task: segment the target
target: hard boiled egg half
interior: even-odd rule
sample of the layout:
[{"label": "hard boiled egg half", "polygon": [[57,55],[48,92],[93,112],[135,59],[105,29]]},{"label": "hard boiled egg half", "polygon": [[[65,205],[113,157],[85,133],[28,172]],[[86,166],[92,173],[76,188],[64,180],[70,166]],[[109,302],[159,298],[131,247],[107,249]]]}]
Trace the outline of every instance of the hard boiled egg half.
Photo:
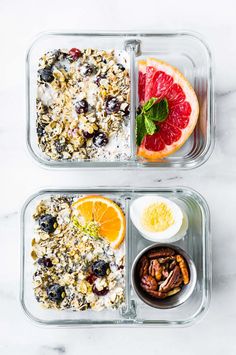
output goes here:
[{"label": "hard boiled egg half", "polygon": [[143,237],[151,241],[160,242],[174,242],[184,237],[186,234],[188,227],[188,219],[186,214],[181,207],[171,200],[158,195],[147,195],[138,198],[133,201],[130,208],[130,216],[133,223]]}]

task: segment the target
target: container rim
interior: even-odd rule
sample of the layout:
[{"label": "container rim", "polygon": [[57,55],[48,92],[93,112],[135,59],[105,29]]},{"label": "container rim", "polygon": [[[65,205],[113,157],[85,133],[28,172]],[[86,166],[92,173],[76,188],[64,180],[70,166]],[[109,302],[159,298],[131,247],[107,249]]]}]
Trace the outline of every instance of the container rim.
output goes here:
[{"label": "container rim", "polygon": [[[20,289],[19,298],[22,309],[29,319],[38,325],[54,327],[71,327],[76,328],[99,327],[151,327],[186,327],[198,323],[206,314],[210,306],[212,287],[212,258],[211,235],[211,220],[209,207],[204,197],[194,189],[190,188],[186,186],[166,187],[149,188],[143,187],[131,188],[127,186],[125,187],[111,187],[99,186],[93,189],[89,187],[75,188],[45,188],[37,191],[29,196],[25,201],[22,207],[20,217]],[[136,192],[140,193],[145,192],[180,192],[196,197],[199,206],[204,213],[205,217],[205,224],[204,228],[206,236],[204,240],[205,244],[203,259],[204,259],[204,269],[206,276],[204,282],[204,291],[201,305],[199,307],[197,312],[191,316],[191,318],[185,320],[165,321],[156,321],[144,320],[141,322],[135,319],[123,319],[122,322],[118,321],[117,322],[107,321],[101,324],[99,320],[92,323],[81,323],[68,320],[61,324],[56,321],[45,321],[34,316],[27,308],[24,298],[24,255],[25,237],[24,218],[27,207],[35,198],[41,195],[51,193],[73,193],[92,192],[96,190],[98,193],[127,192]]]},{"label": "container rim", "polygon": [[[199,167],[209,159],[213,151],[215,144],[215,114],[214,91],[213,67],[211,50],[208,44],[200,33],[190,30],[166,31],[149,31],[131,30],[123,31],[115,30],[111,31],[65,30],[54,30],[50,31],[44,31],[35,36],[32,42],[29,46],[26,52],[26,98],[26,143],[27,149],[34,161],[42,167],[49,169],[115,169],[120,169],[122,168],[127,170],[144,169],[154,169],[158,168],[162,170],[169,170],[173,169],[184,170],[191,170]],[[209,63],[208,68],[209,79],[208,83],[209,105],[208,111],[209,121],[209,131],[207,140],[203,149],[197,158],[185,158],[180,161],[172,163],[172,162],[161,163],[149,162],[144,162],[135,160],[125,161],[67,161],[63,162],[44,159],[35,151],[31,144],[30,135],[30,102],[29,98],[30,88],[30,65],[29,56],[36,43],[45,36],[57,36],[59,35],[72,36],[77,35],[99,37],[118,37],[122,36],[133,37],[154,37],[158,36],[163,37],[167,36],[172,37],[180,36],[191,37],[200,42],[206,51]]]}]

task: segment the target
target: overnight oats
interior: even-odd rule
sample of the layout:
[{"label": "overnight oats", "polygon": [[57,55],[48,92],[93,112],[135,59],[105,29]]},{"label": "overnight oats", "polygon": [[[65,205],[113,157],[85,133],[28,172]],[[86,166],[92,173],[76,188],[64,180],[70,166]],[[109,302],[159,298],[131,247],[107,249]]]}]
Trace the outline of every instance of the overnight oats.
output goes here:
[{"label": "overnight oats", "polygon": [[37,98],[36,102],[37,120],[37,133],[39,149],[51,160],[71,160],[75,161],[86,160],[111,160],[126,160],[130,158],[130,120],[129,116],[130,106],[130,88],[129,65],[127,53],[123,51],[88,49],[79,50],[75,47],[69,50],[61,49],[48,52],[40,58],[37,80]]},{"label": "overnight oats", "polygon": [[33,217],[35,221],[35,227],[31,255],[34,261],[33,287],[36,300],[46,308],[61,309],[67,309],[79,311],[90,309],[98,311],[105,309],[116,309],[122,306],[125,300],[124,296],[125,280],[124,282],[125,262],[124,248],[125,226],[126,222],[122,206],[104,196],[94,195],[71,197],[60,195],[41,200],[36,207]]}]

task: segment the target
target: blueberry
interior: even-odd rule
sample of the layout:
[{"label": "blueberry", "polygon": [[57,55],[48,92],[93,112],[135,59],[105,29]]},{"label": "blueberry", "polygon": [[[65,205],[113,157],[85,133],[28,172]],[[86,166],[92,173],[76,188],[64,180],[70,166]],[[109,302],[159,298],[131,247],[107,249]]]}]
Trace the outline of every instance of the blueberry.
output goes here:
[{"label": "blueberry", "polygon": [[106,107],[106,111],[108,114],[113,113],[117,113],[120,109],[120,103],[116,97],[113,97],[109,96],[106,101],[105,105]]},{"label": "blueberry", "polygon": [[102,260],[99,260],[95,262],[92,265],[92,270],[93,274],[99,277],[102,277],[106,275],[106,272],[109,266],[109,264]]},{"label": "blueberry", "polygon": [[46,288],[47,295],[50,300],[55,302],[59,302],[63,300],[64,296],[63,298],[64,295],[63,295],[65,291],[64,287],[59,285],[60,284],[53,284]]},{"label": "blueberry", "polygon": [[50,258],[43,257],[38,259],[38,263],[41,267],[42,266],[49,268],[53,266],[53,265]]},{"label": "blueberry", "polygon": [[43,81],[48,82],[52,82],[54,79],[53,72],[52,74],[52,69],[50,68],[45,68],[40,70],[39,69],[40,79]]},{"label": "blueberry", "polygon": [[39,218],[39,225],[42,230],[48,233],[53,233],[57,227],[57,222],[56,218],[49,214],[45,214]]},{"label": "blueberry", "polygon": [[108,143],[108,139],[105,133],[101,132],[96,132],[93,138],[93,142],[96,147],[100,147],[104,146]]},{"label": "blueberry", "polygon": [[86,64],[82,66],[80,70],[81,74],[84,76],[89,76],[94,73],[95,69],[96,68],[92,65]]},{"label": "blueberry", "polygon": [[117,67],[122,71],[126,70],[125,69],[125,68],[121,63],[117,63]]},{"label": "blueberry", "polygon": [[84,99],[80,101],[78,101],[75,105],[75,109],[78,114],[87,113],[88,111],[88,102]]},{"label": "blueberry", "polygon": [[45,131],[45,126],[41,124],[38,124],[37,129],[37,133],[38,137],[42,137],[44,135]]},{"label": "blueberry", "polygon": [[56,141],[54,142],[56,143],[54,143],[56,151],[60,154],[61,153],[65,150],[65,143],[63,143],[58,140]]},{"label": "blueberry", "polygon": [[93,293],[99,296],[105,296],[109,291],[109,289],[107,288],[105,288],[99,291],[94,284],[92,288]]}]

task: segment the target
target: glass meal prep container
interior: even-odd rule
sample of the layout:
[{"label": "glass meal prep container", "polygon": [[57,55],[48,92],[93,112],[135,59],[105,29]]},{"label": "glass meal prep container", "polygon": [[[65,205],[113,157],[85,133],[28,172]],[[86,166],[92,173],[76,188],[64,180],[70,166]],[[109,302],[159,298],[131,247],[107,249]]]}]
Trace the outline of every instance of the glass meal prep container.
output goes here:
[{"label": "glass meal prep container", "polygon": [[[186,32],[168,33],[123,33],[119,32],[107,33],[47,33],[42,35],[35,40],[28,51],[26,66],[27,78],[27,144],[30,152],[36,161],[47,167],[67,168],[88,167],[117,167],[130,168],[135,167],[144,168],[149,167],[190,169],[201,165],[207,160],[213,150],[214,142],[214,103],[212,69],[211,54],[208,47],[198,35]],[[57,49],[74,47],[82,49],[91,48],[102,50],[108,50],[123,51],[128,59],[128,68],[130,79],[130,105],[129,124],[130,136],[129,141],[130,157],[111,160],[101,159],[84,159],[79,160],[65,159],[55,160],[48,157],[38,146],[36,127],[37,112],[36,107],[37,85],[37,76],[39,60],[46,52]],[[136,114],[139,103],[137,91],[138,77],[138,60],[147,58],[151,56],[169,62],[180,70],[193,86],[198,98],[200,109],[199,118],[194,131],[185,144],[175,153],[159,161],[148,161],[136,155],[137,150],[135,134],[135,126]]]},{"label": "glass meal prep container", "polygon": [[[212,274],[211,265],[211,248],[210,215],[207,203],[201,195],[192,189],[180,187],[174,188],[138,188],[130,189],[126,188],[104,189],[97,188],[93,189],[65,190],[43,190],[29,197],[23,206],[21,218],[21,285],[20,296],[22,307],[29,318],[42,325],[48,325],[69,327],[74,326],[160,326],[164,327],[175,326],[185,326],[193,324],[200,319],[206,312],[210,303]],[[32,217],[36,207],[40,201],[49,197],[61,196],[74,197],[80,195],[90,195],[98,194],[114,200],[122,201],[126,218],[126,235],[124,241],[125,265],[124,263],[125,286],[124,290],[125,298],[124,304],[117,309],[96,311],[89,309],[84,311],[56,310],[45,308],[37,302],[34,294],[32,280],[35,269],[31,255],[32,246],[31,242],[34,235],[35,222]],[[177,307],[169,309],[159,309],[153,308],[142,302],[133,289],[131,281],[131,269],[133,262],[140,251],[153,243],[143,238],[130,220],[129,213],[131,203],[137,198],[148,194],[153,195],[157,194],[170,199],[178,203],[187,215],[189,223],[187,234],[184,238],[172,244],[181,248],[188,254],[195,264],[197,275],[197,281],[193,292],[187,301]]]}]

